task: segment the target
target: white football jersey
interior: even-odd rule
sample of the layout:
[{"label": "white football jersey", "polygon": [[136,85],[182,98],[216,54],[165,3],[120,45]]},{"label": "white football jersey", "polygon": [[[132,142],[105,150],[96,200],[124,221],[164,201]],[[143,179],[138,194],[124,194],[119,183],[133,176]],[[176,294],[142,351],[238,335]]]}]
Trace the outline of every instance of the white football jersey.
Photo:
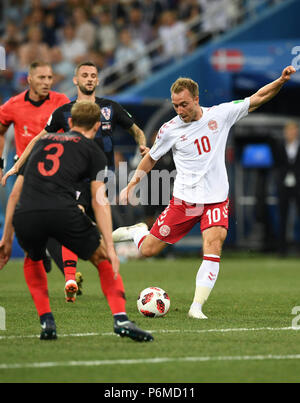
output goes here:
[{"label": "white football jersey", "polygon": [[230,102],[211,107],[202,107],[203,113],[202,117],[197,121],[185,123],[178,115],[163,125],[160,129],[157,135],[156,140],[150,151],[151,158],[157,161],[172,148],[173,157],[177,172],[176,178],[174,184],[173,196],[190,203],[197,203],[202,204],[222,202],[228,197],[229,187],[227,172],[225,164],[225,151],[228,135],[231,127],[240,119],[244,117],[248,114],[250,103],[250,97],[243,100]]}]

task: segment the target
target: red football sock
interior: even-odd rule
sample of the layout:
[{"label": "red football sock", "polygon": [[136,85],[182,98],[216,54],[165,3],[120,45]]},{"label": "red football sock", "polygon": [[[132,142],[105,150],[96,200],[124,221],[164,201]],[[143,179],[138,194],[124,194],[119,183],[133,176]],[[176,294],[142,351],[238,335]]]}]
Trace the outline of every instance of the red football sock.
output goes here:
[{"label": "red football sock", "polygon": [[24,262],[24,274],[26,282],[32,297],[37,310],[39,316],[51,312],[48,292],[47,277],[43,264],[43,260],[37,261],[32,261],[29,257],[25,257]]},{"label": "red football sock", "polygon": [[119,313],[126,313],[126,303],[124,287],[122,279],[119,273],[116,280],[114,278],[114,274],[113,269],[111,263],[107,260],[106,260],[99,263],[97,267],[101,285],[103,292],[108,302],[110,308],[113,315]]},{"label": "red football sock", "polygon": [[69,280],[73,280],[75,281],[76,268],[78,259],[77,255],[68,249],[66,247],[62,246],[62,256],[64,271],[65,275],[65,279],[66,283]]}]

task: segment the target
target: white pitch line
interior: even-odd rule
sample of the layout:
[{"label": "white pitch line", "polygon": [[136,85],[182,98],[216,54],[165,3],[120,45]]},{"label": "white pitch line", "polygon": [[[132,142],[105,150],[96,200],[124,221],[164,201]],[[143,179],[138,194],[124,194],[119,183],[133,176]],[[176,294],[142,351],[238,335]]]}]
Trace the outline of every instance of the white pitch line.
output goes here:
[{"label": "white pitch line", "polygon": [[[59,337],[83,337],[96,336],[100,336],[113,335],[114,333],[110,332],[112,333],[86,333],[66,334],[59,334]],[[41,336],[39,335],[10,335],[8,336],[0,336],[0,340],[11,339],[17,339],[34,338],[38,338]]]},{"label": "white pitch line", "polygon": [[284,327],[278,328],[266,327],[263,327],[259,328],[237,328],[217,329],[201,329],[187,330],[183,329],[177,330],[165,330],[161,329],[156,331],[158,332],[163,333],[200,333],[219,332],[223,333],[228,332],[251,331],[272,331],[293,330],[300,330],[300,327]]},{"label": "white pitch line", "polygon": [[[195,334],[204,333],[219,333],[236,332],[259,331],[284,331],[291,330],[295,331],[300,330],[300,327],[283,327],[279,328],[265,327],[259,328],[236,328],[214,329],[175,329],[171,330],[165,329],[152,330],[148,330],[149,332],[154,333],[170,334],[179,333],[197,333]],[[115,332],[110,332],[98,333],[92,332],[94,333],[85,333],[63,334],[58,333],[58,337],[81,337],[104,336],[116,336]],[[39,338],[39,335],[11,335],[7,336],[3,335],[5,336],[0,336],[0,340],[16,339],[33,338]]]},{"label": "white pitch line", "polygon": [[116,365],[157,364],[173,362],[198,362],[221,361],[253,361],[257,360],[261,361],[266,360],[300,360],[300,354],[295,354],[293,355],[256,355],[248,356],[250,355],[242,356],[209,356],[187,357],[161,357],[146,359],[133,359],[111,360],[76,361],[48,362],[32,363],[18,364],[20,363],[12,364],[0,364],[0,370],[38,368],[63,367],[73,367],[88,366],[90,367],[97,366]]}]

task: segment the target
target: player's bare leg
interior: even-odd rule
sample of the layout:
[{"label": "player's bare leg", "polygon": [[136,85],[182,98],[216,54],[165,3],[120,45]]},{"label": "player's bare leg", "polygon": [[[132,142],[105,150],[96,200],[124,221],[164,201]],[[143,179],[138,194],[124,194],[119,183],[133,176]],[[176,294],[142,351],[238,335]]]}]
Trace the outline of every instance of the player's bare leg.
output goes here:
[{"label": "player's bare leg", "polygon": [[139,248],[140,253],[145,257],[150,257],[158,255],[168,244],[164,242],[150,234],[149,233],[142,241]]},{"label": "player's bare leg", "polygon": [[203,261],[198,271],[196,278],[196,285],[193,303],[192,304],[188,313],[190,317],[198,319],[207,319],[206,315],[203,314],[202,309],[203,304],[206,302],[214,286],[218,276],[220,259],[222,250],[222,247],[227,235],[227,230],[223,227],[216,226],[206,229],[203,233]]},{"label": "player's bare leg", "polygon": [[106,259],[108,258],[103,240],[102,239],[99,246],[90,258],[90,260],[93,264],[97,266],[101,260]]}]

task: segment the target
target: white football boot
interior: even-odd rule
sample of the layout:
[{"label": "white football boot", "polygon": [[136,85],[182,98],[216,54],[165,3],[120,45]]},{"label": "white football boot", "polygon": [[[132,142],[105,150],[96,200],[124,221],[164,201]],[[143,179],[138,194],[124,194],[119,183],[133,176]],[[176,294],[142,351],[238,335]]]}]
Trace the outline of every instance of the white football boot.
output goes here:
[{"label": "white football boot", "polygon": [[204,315],[202,311],[198,308],[196,309],[192,304],[188,313],[188,316],[192,318],[199,319],[208,319],[206,315]]},{"label": "white football boot", "polygon": [[126,227],[120,227],[114,231],[113,231],[112,235],[114,243],[129,241],[132,241],[136,229],[140,228],[144,228],[148,231],[148,227],[147,224],[143,223],[138,223],[138,224]]}]

